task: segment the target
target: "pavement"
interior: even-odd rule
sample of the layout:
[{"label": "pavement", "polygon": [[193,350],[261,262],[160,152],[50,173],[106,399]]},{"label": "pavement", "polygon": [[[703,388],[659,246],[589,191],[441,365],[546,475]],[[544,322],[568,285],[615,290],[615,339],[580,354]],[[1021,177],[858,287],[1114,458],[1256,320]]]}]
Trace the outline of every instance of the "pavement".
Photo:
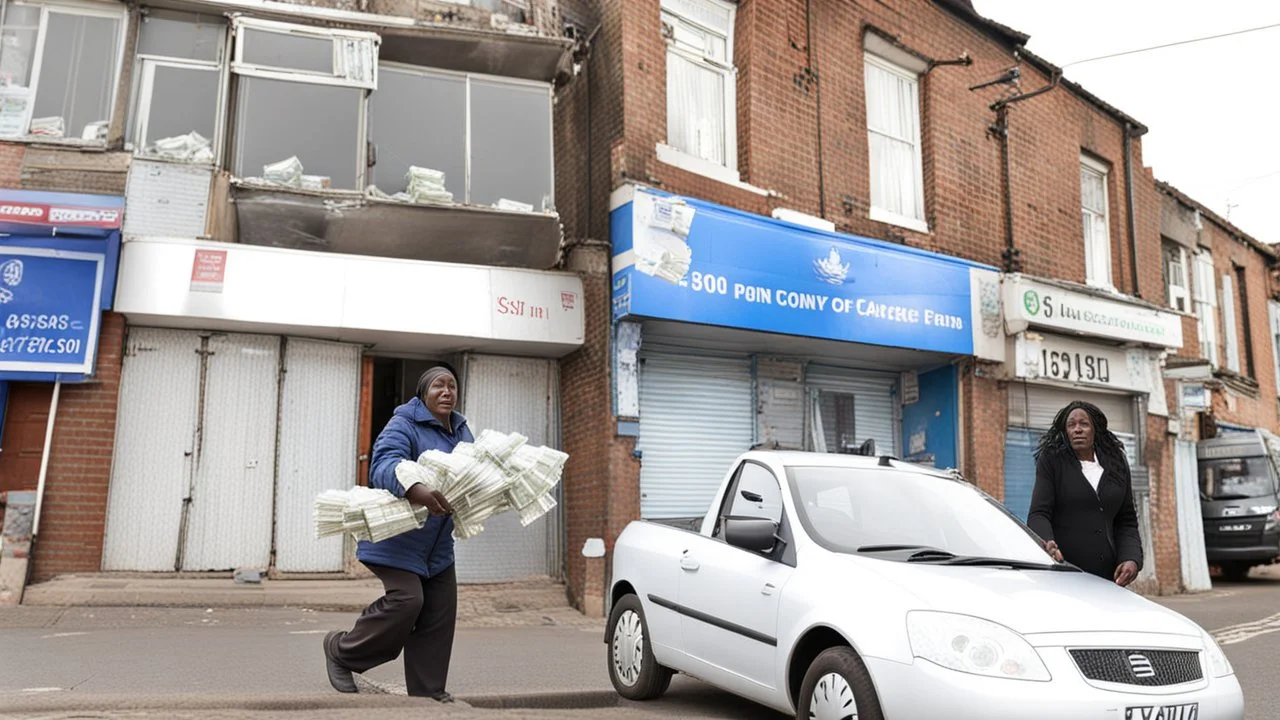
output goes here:
[{"label": "pavement", "polygon": [[[779,720],[782,716],[685,677],[677,677],[665,697],[648,703],[627,703],[614,694],[606,672],[602,621],[577,616],[560,623],[555,612],[539,616],[524,610],[506,614],[509,625],[460,627],[455,645],[449,689],[463,702],[450,706],[403,696],[402,667],[398,659],[361,677],[362,693],[353,697],[332,692],[325,679],[320,641],[328,630],[349,628],[355,613],[293,608],[30,607],[0,608],[0,718],[186,718],[242,720],[307,718],[367,720],[422,715],[464,719],[543,718],[633,720],[674,717],[698,719]],[[1154,598],[1215,632],[1233,665],[1246,694],[1247,720],[1280,720],[1280,685],[1276,670],[1280,649],[1280,567],[1272,567],[1239,584],[1216,580],[1212,592]]]}]

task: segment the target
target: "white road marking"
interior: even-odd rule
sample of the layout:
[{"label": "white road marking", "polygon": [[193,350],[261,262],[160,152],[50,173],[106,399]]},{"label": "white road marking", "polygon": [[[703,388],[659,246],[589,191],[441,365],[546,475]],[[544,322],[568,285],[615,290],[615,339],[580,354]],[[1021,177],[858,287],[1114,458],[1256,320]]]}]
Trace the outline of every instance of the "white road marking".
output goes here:
[{"label": "white road marking", "polygon": [[21,692],[28,693],[35,693],[58,692],[63,691],[63,688],[53,687],[41,687],[37,688],[26,688],[21,690]]},{"label": "white road marking", "polygon": [[1255,621],[1229,626],[1215,631],[1211,634],[1220,645],[1229,645],[1245,641],[1263,635],[1280,632],[1280,613]]},{"label": "white road marking", "polygon": [[78,636],[90,634],[88,632],[80,631],[75,632],[65,632],[46,635],[42,636],[42,639],[55,638]]},{"label": "white road marking", "polygon": [[329,632],[329,630],[320,629],[322,630],[289,631],[289,634],[302,635],[321,634],[325,634]]}]

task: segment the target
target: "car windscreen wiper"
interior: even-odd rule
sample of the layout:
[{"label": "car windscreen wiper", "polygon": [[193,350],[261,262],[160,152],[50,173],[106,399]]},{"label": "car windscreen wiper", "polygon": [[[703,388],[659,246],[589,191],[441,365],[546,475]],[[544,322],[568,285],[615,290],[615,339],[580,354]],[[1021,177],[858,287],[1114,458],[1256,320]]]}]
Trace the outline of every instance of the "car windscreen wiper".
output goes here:
[{"label": "car windscreen wiper", "polygon": [[957,557],[957,555],[948,551],[933,549],[927,549],[918,551],[913,553],[907,558],[907,562],[919,562],[942,561],[949,560]]},{"label": "car windscreen wiper", "polygon": [[878,545],[867,545],[856,548],[858,553],[867,552],[873,553],[876,552],[893,552],[909,550],[913,550],[945,552],[939,549],[921,545],[899,544],[882,544]]},{"label": "car windscreen wiper", "polygon": [[1071,572],[1083,572],[1073,565],[1065,563],[1040,563],[1004,558],[974,556],[960,556],[939,560],[939,564],[948,565],[984,567],[1008,567],[1014,569],[1064,571]]}]

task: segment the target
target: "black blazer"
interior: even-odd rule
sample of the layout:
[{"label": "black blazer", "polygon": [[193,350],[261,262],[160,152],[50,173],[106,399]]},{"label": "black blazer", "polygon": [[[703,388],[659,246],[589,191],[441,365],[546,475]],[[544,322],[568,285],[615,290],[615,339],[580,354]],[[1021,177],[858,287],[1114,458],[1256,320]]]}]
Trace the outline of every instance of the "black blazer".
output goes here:
[{"label": "black blazer", "polygon": [[1140,570],[1143,565],[1143,554],[1133,496],[1130,470],[1123,458],[1116,462],[1098,458],[1104,469],[1096,494],[1073,451],[1046,452],[1037,460],[1036,477],[1027,524],[1045,541],[1055,540],[1066,561],[1085,571],[1112,580],[1116,566],[1125,561],[1134,561]]}]

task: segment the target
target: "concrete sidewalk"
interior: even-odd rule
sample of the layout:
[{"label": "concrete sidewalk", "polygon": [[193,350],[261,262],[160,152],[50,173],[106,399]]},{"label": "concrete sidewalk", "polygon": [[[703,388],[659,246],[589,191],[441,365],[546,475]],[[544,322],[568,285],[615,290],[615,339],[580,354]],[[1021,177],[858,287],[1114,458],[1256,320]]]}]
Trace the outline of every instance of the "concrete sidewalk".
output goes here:
[{"label": "concrete sidewalk", "polygon": [[[375,579],[331,580],[267,580],[254,584],[238,584],[230,577],[193,577],[104,573],[64,576],[27,587],[21,604],[31,607],[159,607],[182,608],[292,608],[347,612],[360,610],[382,595],[381,584]],[[545,578],[536,578],[519,582],[459,586],[459,625],[466,627],[500,627],[557,624],[574,625],[593,622],[569,605],[564,584]]]}]

